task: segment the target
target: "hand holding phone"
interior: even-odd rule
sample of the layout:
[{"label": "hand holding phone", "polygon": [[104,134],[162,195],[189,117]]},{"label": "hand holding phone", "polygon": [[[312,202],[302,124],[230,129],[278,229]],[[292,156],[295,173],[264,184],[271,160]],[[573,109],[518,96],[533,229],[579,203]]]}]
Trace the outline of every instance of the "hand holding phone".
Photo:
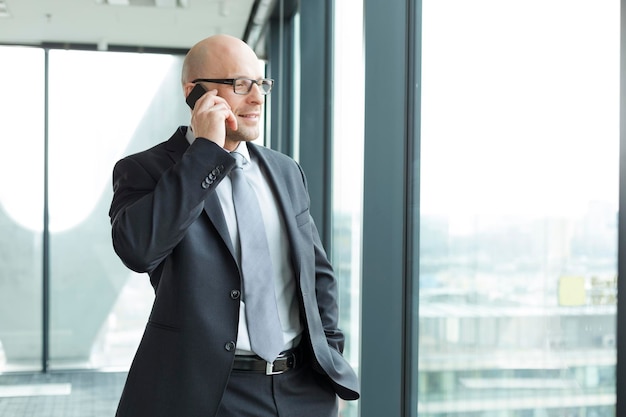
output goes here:
[{"label": "hand holding phone", "polygon": [[[237,120],[230,108],[229,103],[223,98],[217,95],[218,91],[216,90],[209,91],[200,84],[196,84],[187,96],[186,101],[192,110],[191,127],[196,137],[201,137],[214,142],[224,148],[226,137],[226,129],[228,128],[234,131],[238,129]],[[202,106],[195,110],[196,102],[207,93],[208,97],[203,98]]]}]

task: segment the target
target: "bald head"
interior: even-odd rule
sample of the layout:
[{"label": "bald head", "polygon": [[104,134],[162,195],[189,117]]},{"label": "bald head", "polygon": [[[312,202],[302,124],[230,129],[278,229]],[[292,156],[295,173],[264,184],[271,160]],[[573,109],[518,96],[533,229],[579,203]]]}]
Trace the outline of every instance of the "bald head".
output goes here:
[{"label": "bald head", "polygon": [[[192,47],[187,54],[184,60],[182,72],[182,84],[188,83],[197,78],[232,78],[240,76],[249,76],[256,78],[259,68],[258,59],[254,51],[243,41],[235,37],[221,34],[209,37],[199,42]],[[250,71],[254,71],[254,73],[245,73]]]}]

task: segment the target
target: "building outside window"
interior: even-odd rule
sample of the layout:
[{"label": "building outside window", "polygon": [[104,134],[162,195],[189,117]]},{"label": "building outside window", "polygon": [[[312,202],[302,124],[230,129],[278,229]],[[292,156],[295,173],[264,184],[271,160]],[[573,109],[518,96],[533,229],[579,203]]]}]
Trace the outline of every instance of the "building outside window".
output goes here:
[{"label": "building outside window", "polygon": [[619,1],[475,1],[423,1],[422,111],[420,195],[419,336],[418,417],[591,417],[615,416],[617,225],[619,162]]}]

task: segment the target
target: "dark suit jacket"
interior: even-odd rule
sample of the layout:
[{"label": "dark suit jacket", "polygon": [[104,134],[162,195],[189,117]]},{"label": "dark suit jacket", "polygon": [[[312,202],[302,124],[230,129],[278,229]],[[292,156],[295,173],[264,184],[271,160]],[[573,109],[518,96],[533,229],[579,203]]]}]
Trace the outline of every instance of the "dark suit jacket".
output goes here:
[{"label": "dark suit jacket", "polygon": [[[138,272],[147,272],[155,291],[155,301],[142,339],[132,364],[117,412],[117,417],[210,417],[216,414],[233,362],[237,337],[241,279],[228,231],[215,188],[235,164],[234,158],[216,144],[206,140],[197,140],[190,146],[185,137],[186,127],[180,127],[170,139],[148,150],[124,158],[117,163],[113,172],[114,195],[110,211],[113,244],[116,252],[127,267]],[[304,343],[315,370],[326,376],[338,395],[347,400],[358,398],[358,381],[353,371],[342,355],[344,336],[337,326],[338,317],[336,280],[309,212],[309,200],[305,177],[299,165],[289,157],[264,147],[248,144],[251,154],[255,156],[268,178],[284,219],[290,244],[301,313],[305,328]]]}]

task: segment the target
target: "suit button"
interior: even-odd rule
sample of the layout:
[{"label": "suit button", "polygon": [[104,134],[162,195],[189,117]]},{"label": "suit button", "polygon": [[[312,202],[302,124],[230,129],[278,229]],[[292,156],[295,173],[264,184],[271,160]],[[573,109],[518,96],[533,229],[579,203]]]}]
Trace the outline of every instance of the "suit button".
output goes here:
[{"label": "suit button", "polygon": [[239,298],[241,294],[240,290],[233,289],[235,290],[231,290],[230,294],[231,298],[235,300]]},{"label": "suit button", "polygon": [[224,345],[225,350],[230,352],[234,350],[235,350],[236,345],[235,342],[231,341],[230,341]]}]

